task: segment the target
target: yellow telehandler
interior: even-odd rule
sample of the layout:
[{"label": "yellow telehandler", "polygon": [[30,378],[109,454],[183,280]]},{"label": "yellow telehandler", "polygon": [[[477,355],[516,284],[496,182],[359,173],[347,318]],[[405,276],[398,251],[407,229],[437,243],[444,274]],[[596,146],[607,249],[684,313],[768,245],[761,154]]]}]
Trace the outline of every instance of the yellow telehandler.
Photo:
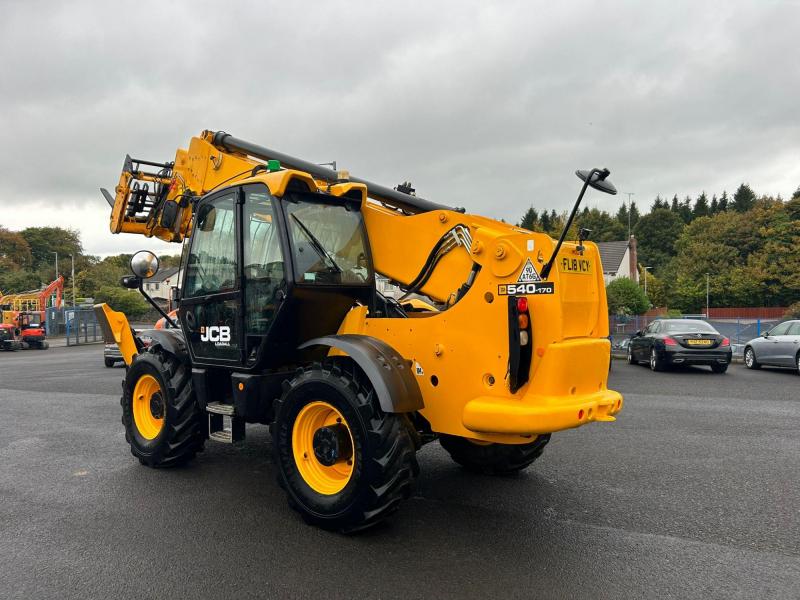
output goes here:
[{"label": "yellow telehandler", "polygon": [[[587,187],[616,194],[605,169],[576,172],[584,183],[560,240],[417,197],[409,184],[385,187],[218,132],[205,131],[166,164],[127,158],[114,194],[101,190],[111,206],[111,232],[138,234],[184,244],[182,285],[172,293],[180,307],[171,327],[147,332],[147,344],[133,333],[125,316],[104,304],[94,307],[107,337],[118,344],[127,366],[121,402],[127,440],[134,456],[152,468],[186,463],[209,441],[242,442],[247,422],[270,425],[276,474],[292,505],[309,523],[340,531],[361,530],[385,519],[409,495],[419,470],[414,453],[424,444],[437,439],[457,463],[477,472],[503,474],[521,471],[540,456],[552,433],[598,421],[613,422],[624,400],[606,386],[610,353],[606,296],[598,248],[581,234],[576,242],[564,241]],[[122,284],[143,292],[143,281],[158,271],[156,255],[143,250],[131,259],[132,274]],[[376,272],[410,294],[430,302],[389,299],[375,291]]]}]

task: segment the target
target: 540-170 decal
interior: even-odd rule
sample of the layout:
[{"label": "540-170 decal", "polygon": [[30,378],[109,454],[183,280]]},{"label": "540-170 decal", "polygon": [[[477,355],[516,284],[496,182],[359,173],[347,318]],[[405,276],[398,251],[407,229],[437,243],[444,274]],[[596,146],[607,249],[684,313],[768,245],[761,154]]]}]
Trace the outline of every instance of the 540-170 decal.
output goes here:
[{"label": "540-170 decal", "polygon": [[498,285],[498,295],[550,295],[554,294],[554,282],[532,282],[530,283],[502,284]]}]

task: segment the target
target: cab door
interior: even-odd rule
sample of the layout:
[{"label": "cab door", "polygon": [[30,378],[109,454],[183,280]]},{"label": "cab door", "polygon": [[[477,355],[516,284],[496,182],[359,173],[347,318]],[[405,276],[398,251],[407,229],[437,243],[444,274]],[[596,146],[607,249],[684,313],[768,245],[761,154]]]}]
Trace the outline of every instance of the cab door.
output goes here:
[{"label": "cab door", "polygon": [[236,366],[243,362],[242,325],[241,247],[239,238],[240,224],[240,188],[226,190],[201,201],[198,206],[185,269],[179,314],[193,360],[198,365]]}]

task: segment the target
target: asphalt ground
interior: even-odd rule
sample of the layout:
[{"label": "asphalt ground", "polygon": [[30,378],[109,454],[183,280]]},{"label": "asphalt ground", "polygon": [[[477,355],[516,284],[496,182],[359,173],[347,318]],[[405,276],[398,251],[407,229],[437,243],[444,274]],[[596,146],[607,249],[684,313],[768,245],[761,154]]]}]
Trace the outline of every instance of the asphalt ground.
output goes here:
[{"label": "asphalt ground", "polygon": [[787,371],[751,371],[734,364],[726,375],[712,375],[706,368],[659,374],[615,360],[610,385],[626,394],[626,405],[618,421],[555,434],[541,459],[519,477],[499,478],[472,475],[455,465],[436,442],[420,451],[421,476],[416,494],[389,523],[351,538],[309,527],[288,506],[275,478],[266,427],[251,427],[241,449],[213,443],[188,468],[158,471],[141,466],[129,453],[120,421],[120,382],[125,370],[102,367],[102,345],[0,354],[0,598],[252,598],[259,597],[338,598],[488,598],[799,598],[800,590],[800,377]]}]

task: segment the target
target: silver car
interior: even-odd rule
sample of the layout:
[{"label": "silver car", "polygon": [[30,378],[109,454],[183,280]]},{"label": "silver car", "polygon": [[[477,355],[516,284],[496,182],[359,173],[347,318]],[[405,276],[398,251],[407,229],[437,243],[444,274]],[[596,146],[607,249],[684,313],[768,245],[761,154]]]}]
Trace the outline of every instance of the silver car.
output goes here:
[{"label": "silver car", "polygon": [[789,367],[795,369],[800,373],[800,320],[793,320],[781,323],[746,344],[744,351],[744,361],[746,366],[751,369],[759,369],[762,365],[767,366]]}]

